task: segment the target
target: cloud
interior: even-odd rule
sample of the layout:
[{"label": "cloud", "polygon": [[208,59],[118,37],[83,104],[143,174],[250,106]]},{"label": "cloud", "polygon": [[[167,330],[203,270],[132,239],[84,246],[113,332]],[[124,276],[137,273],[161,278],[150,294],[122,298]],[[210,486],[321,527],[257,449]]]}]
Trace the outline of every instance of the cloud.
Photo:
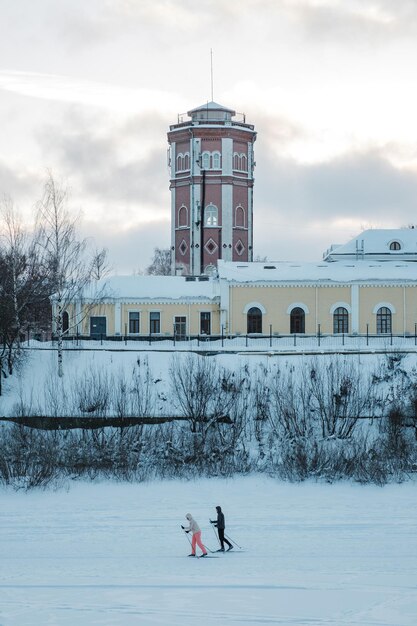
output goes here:
[{"label": "cloud", "polygon": [[160,28],[173,28],[177,31],[189,31],[193,37],[200,32],[203,25],[205,30],[211,29],[215,26],[221,30],[234,28],[248,18],[257,22],[262,21],[268,34],[283,21],[303,29],[304,33],[319,40],[330,39],[337,41],[340,37],[364,41],[368,38],[393,37],[416,33],[417,6],[415,0],[242,0],[238,3],[226,3],[222,0],[202,0],[197,4],[192,0],[152,0],[152,2],[138,2],[134,0],[115,0],[107,6],[107,10],[122,17],[144,22]]},{"label": "cloud", "polygon": [[26,215],[29,215],[33,205],[39,197],[39,192],[41,188],[41,180],[37,172],[33,172],[27,168],[16,168],[12,167],[0,160],[0,197],[8,196],[17,204]]},{"label": "cloud", "polygon": [[352,152],[328,162],[311,165],[302,164],[290,159],[281,158],[267,150],[263,155],[263,161],[258,163],[254,192],[254,237],[256,254],[268,254],[269,258],[281,259],[318,260],[325,249],[333,242],[343,243],[360,232],[365,224],[381,228],[397,228],[414,221],[417,207],[417,171],[395,168],[381,151],[375,150],[360,153]]},{"label": "cloud", "polygon": [[107,223],[119,222],[133,224],[159,219],[165,219],[170,215],[169,180],[166,159],[166,121],[156,115],[135,116],[122,121],[104,116],[93,116],[80,110],[73,110],[59,127],[52,125],[45,126],[38,133],[39,142],[42,147],[44,160],[53,161],[58,172],[67,179],[75,190],[74,199],[82,199],[86,214],[95,215],[97,220],[106,219]]},{"label": "cloud", "polygon": [[108,259],[111,270],[121,275],[136,273],[144,270],[151,262],[155,247],[170,248],[170,227],[169,220],[155,221],[125,229],[114,228],[109,230],[105,224],[99,224],[84,220],[80,226],[80,234],[84,237],[92,238],[98,248],[106,247],[108,251]]},{"label": "cloud", "polygon": [[13,71],[0,71],[0,89],[30,97],[48,100],[53,100],[70,104],[79,104],[132,114],[156,109],[160,111],[172,111],[173,107],[180,110],[183,105],[182,101],[175,95],[162,90],[136,89],[92,81],[76,79],[67,76]]}]

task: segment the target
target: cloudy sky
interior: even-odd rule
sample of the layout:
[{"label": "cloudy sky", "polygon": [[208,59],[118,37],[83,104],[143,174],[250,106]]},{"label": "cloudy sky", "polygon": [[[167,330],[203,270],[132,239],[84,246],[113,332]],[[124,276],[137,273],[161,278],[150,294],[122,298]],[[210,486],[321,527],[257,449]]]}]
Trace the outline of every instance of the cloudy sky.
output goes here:
[{"label": "cloudy sky", "polygon": [[111,265],[119,273],[130,273],[149,264],[154,246],[170,246],[169,176],[166,161],[168,127],[180,114],[210,100],[210,48],[213,52],[215,101],[244,113],[257,130],[254,208],[254,253],[271,259],[318,260],[330,243],[343,243],[366,227],[395,228],[417,222],[417,0],[166,0],[0,0],[0,194],[11,196],[27,221],[41,192],[47,168],[70,187],[73,212],[83,211],[82,234],[94,237],[96,247],[108,247]]}]

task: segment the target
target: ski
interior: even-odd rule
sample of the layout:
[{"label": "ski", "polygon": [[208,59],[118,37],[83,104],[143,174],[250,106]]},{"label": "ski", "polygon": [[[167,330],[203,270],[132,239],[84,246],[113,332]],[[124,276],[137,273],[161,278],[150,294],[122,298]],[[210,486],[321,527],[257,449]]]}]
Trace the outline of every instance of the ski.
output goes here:
[{"label": "ski", "polygon": [[[203,557],[203,555],[201,555],[193,557],[192,558],[200,559],[201,558],[221,558],[219,557],[214,555],[208,554],[207,555]],[[190,555],[187,556],[190,557]]]},{"label": "ski", "polygon": [[207,555],[203,557],[203,555],[197,557],[197,559],[217,559],[221,558],[218,556],[214,556],[214,554],[205,554]]},{"label": "ski", "polygon": [[242,549],[241,549],[223,550],[220,549],[215,552],[219,552],[224,554],[229,553],[239,553],[247,551]]}]

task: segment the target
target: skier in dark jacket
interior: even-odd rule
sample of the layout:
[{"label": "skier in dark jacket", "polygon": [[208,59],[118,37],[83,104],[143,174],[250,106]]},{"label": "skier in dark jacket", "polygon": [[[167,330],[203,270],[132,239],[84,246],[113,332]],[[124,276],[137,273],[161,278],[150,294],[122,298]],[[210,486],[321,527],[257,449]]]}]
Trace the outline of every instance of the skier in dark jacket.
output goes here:
[{"label": "skier in dark jacket", "polygon": [[224,543],[228,544],[228,551],[233,549],[233,545],[226,539],[224,535],[225,531],[225,518],[220,506],[216,506],[217,516],[217,520],[210,520],[210,523],[214,524],[218,531],[219,540],[221,546],[220,551],[225,551]]}]

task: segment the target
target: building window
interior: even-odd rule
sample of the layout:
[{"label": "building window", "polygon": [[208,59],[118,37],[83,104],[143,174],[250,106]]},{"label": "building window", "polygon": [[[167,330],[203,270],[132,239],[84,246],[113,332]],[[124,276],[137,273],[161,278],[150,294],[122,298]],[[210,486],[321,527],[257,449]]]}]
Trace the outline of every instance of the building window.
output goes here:
[{"label": "building window", "polygon": [[235,214],[235,226],[238,227],[245,228],[245,212],[242,206],[240,205],[236,207]]},{"label": "building window", "polygon": [[247,316],[247,334],[255,333],[259,333],[258,334],[262,333],[262,314],[261,310],[257,307],[253,307],[248,310]]},{"label": "building window", "polygon": [[190,160],[189,153],[179,153],[177,156],[176,162],[177,166],[177,171],[184,171],[189,170],[190,166]]},{"label": "building window", "polygon": [[247,156],[243,153],[239,153],[235,152],[233,155],[233,168],[234,170],[246,172],[247,170]]},{"label": "building window", "polygon": [[290,334],[305,334],[305,314],[304,310],[299,307],[295,307],[290,314]]},{"label": "building window", "polygon": [[141,331],[139,330],[140,324],[140,313],[138,312],[129,312],[129,334],[137,334]]},{"label": "building window", "polygon": [[188,211],[186,206],[184,205],[183,205],[179,208],[178,213],[178,226],[181,227],[186,227],[188,224]]},{"label": "building window", "polygon": [[149,317],[150,323],[150,334],[159,334],[160,332],[160,312],[150,312],[150,319]]},{"label": "building window", "polygon": [[210,169],[210,153],[206,152],[205,151],[202,155],[202,169],[206,170]]},{"label": "building window", "polygon": [[174,319],[174,335],[176,340],[185,340],[186,338],[186,317],[184,316],[176,316]]},{"label": "building window", "polygon": [[216,152],[215,151],[212,155],[212,168],[216,170],[220,170],[221,168],[221,164],[220,166],[221,160],[221,158],[220,153]]},{"label": "building window", "polygon": [[389,308],[385,307],[382,307],[378,309],[376,316],[376,324],[377,334],[388,334],[392,332],[392,314]]},{"label": "building window", "polygon": [[63,315],[62,316],[62,329],[63,333],[67,333],[69,329],[69,315],[67,311],[64,311]]},{"label": "building window", "polygon": [[339,307],[335,309],[333,316],[333,334],[349,333],[349,318],[347,309],[343,307]]},{"label": "building window", "polygon": [[391,251],[397,251],[401,250],[401,244],[397,241],[392,241],[389,247]]},{"label": "building window", "polygon": [[209,312],[201,312],[200,315],[200,334],[205,335],[210,335],[211,333],[211,313]]},{"label": "building window", "polygon": [[205,226],[217,226],[218,224],[218,209],[215,205],[211,204],[209,204],[205,209]]}]

